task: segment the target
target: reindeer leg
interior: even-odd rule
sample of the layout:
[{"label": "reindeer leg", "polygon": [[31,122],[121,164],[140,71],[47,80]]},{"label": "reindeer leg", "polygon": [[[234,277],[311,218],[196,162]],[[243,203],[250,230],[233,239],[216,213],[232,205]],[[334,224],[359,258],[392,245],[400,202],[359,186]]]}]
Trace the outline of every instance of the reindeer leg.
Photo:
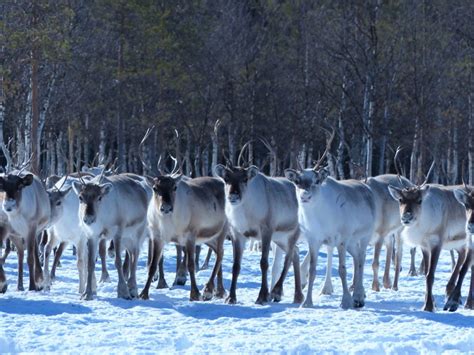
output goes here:
[{"label": "reindeer leg", "polygon": [[[465,255],[462,266],[459,272],[459,276],[457,280],[456,284],[454,288],[450,293],[447,301],[443,309],[452,312],[456,311],[458,307],[461,302],[461,289],[463,281],[470,267],[471,262],[473,257],[473,252],[469,250]],[[472,292],[472,274],[471,277],[471,288],[470,295]],[[459,256],[458,263],[461,258],[461,253]],[[472,302],[472,295],[471,300]]]},{"label": "reindeer leg", "polygon": [[410,264],[410,268],[408,274],[410,276],[416,276],[418,275],[415,264],[416,248],[411,248],[410,251],[410,257],[411,255]]},{"label": "reindeer leg", "polygon": [[20,291],[24,291],[23,280],[24,257],[24,251],[23,240],[19,238],[18,245],[16,245],[18,258],[18,271],[17,290]]},{"label": "reindeer leg", "polygon": [[66,242],[61,242],[54,255],[53,266],[52,264],[51,275],[51,280],[55,280],[55,275],[56,269],[60,264],[60,259],[64,251],[67,244]]},{"label": "reindeer leg", "polygon": [[446,287],[446,298],[448,299],[456,284],[460,271],[460,270],[463,265],[466,258],[466,254],[467,250],[468,249],[464,248],[459,251],[458,252],[458,259],[453,269],[452,268],[452,273]]},{"label": "reindeer leg", "polygon": [[234,231],[232,240],[233,248],[233,258],[232,279],[231,286],[229,294],[225,302],[229,304],[236,304],[237,300],[236,295],[237,282],[241,267],[242,257],[243,251],[245,247],[245,241],[246,243],[245,237]]},{"label": "reindeer leg", "polygon": [[423,311],[434,312],[435,307],[434,303],[434,299],[432,291],[434,280],[434,276],[441,249],[439,245],[432,248],[430,253],[430,257],[429,261],[428,272],[426,276],[426,286],[425,303],[423,307]]},{"label": "reindeer leg", "polygon": [[49,261],[50,255],[54,245],[56,244],[56,239],[54,233],[51,231],[48,236],[46,244],[44,248],[43,255],[43,263],[44,267],[43,272],[44,286],[46,290],[49,290],[51,285],[51,280],[49,268]]},{"label": "reindeer leg", "polygon": [[[223,245],[225,237],[225,234],[221,234],[218,238],[214,243],[208,243],[208,246],[214,250],[216,254],[216,262],[212,271],[210,278],[203,291],[203,300],[211,300],[215,292],[214,287],[214,281],[215,277],[221,268],[224,251]],[[220,294],[221,299],[224,295]]]},{"label": "reindeer leg", "polygon": [[42,290],[43,288],[43,276],[42,265],[40,260],[39,249],[39,245],[35,241],[34,246],[34,269],[35,281],[37,290]]},{"label": "reindeer leg", "polygon": [[152,244],[152,255],[148,269],[148,275],[146,283],[144,288],[140,294],[140,298],[145,300],[149,300],[149,289],[152,282],[157,269],[158,260],[162,258],[162,253],[164,245],[163,241],[158,238],[154,238],[151,240]]},{"label": "reindeer leg", "polygon": [[[464,308],[467,309],[474,309],[474,265],[472,266],[471,267],[471,276],[469,292]],[[470,254],[474,253],[474,251],[471,250]],[[471,264],[472,262],[472,257],[471,259]]]},{"label": "reindeer leg", "polygon": [[107,252],[107,240],[102,238],[99,242],[99,254],[101,261],[101,277],[99,281],[101,283],[106,283],[110,282],[110,277],[107,268],[106,260]]},{"label": "reindeer leg", "polygon": [[87,268],[86,264],[87,256],[86,242],[85,238],[80,240],[76,248],[77,266],[78,271],[79,275],[79,292],[81,295],[85,292],[85,288],[87,276]]},{"label": "reindeer leg", "polygon": [[212,248],[209,248],[208,251],[207,255],[203,264],[200,269],[203,270],[207,270],[209,267],[209,263],[212,256],[212,252],[213,252]]},{"label": "reindeer leg", "polygon": [[97,240],[94,238],[88,238],[87,243],[87,276],[86,291],[82,294],[81,299],[89,300],[93,300],[93,289],[95,268],[95,264],[97,249]]},{"label": "reindeer leg", "polygon": [[260,304],[262,305],[270,301],[270,297],[268,287],[268,283],[267,276],[269,264],[268,259],[270,250],[271,242],[271,231],[265,229],[262,233],[262,253],[260,262],[260,266],[262,275],[262,280],[259,295],[256,301],[256,304]]},{"label": "reindeer leg", "polygon": [[331,245],[327,245],[327,265],[326,269],[324,285],[320,293],[323,295],[330,295],[333,293],[332,278],[332,265],[333,251],[334,247]]},{"label": "reindeer leg", "polygon": [[123,272],[125,280],[128,280],[130,275],[130,269],[131,259],[132,257],[129,251],[127,250],[125,250],[125,255],[123,265]]},{"label": "reindeer leg", "polygon": [[133,298],[137,298],[138,296],[138,292],[136,278],[136,272],[139,254],[139,252],[138,248],[133,248],[133,249],[129,251],[130,259],[130,264],[129,277],[127,283],[131,297]]},{"label": "reindeer leg", "polygon": [[129,300],[132,298],[129,291],[126,281],[124,273],[122,260],[121,255],[121,246],[122,230],[118,230],[113,240],[114,241],[115,255],[115,266],[117,270],[118,276],[118,283],[117,292],[118,298],[121,298]]},{"label": "reindeer leg", "polygon": [[309,273],[310,261],[310,252],[308,251],[303,260],[300,267],[301,272],[301,276],[302,288],[303,290],[305,288],[308,282]]},{"label": "reindeer leg", "polygon": [[37,287],[35,277],[35,265],[36,261],[35,254],[36,235],[34,229],[33,231],[29,231],[27,238],[27,261],[29,272],[29,290],[32,291],[36,291],[40,290]]},{"label": "reindeer leg", "polygon": [[343,291],[343,295],[341,304],[341,308],[347,309],[351,308],[353,304],[352,297],[349,290],[347,282],[347,278],[346,261],[345,262],[346,256],[346,248],[344,244],[340,244],[338,247],[339,269],[339,277],[340,275]]},{"label": "reindeer leg", "polygon": [[187,274],[186,268],[187,266],[187,259],[185,254],[183,258],[184,247],[177,245],[176,244],[177,258],[176,275],[173,284],[174,287],[176,285],[183,286],[186,284]]},{"label": "reindeer leg", "polygon": [[[271,299],[275,302],[280,302],[283,292],[283,284],[290,266],[294,258],[294,254],[296,243],[299,237],[299,228],[288,238],[288,245],[285,257],[283,270],[279,279],[273,288],[271,292]],[[298,267],[296,271],[295,278],[297,283],[297,287],[295,289],[295,299],[301,299],[301,293],[302,295],[301,286],[301,278],[298,262]]]},{"label": "reindeer leg", "polygon": [[396,249],[395,256],[396,254],[395,263],[395,271],[394,280],[393,284],[392,289],[396,291],[398,290],[398,285],[399,277],[401,270],[401,263],[403,252],[403,243],[400,235],[398,231],[395,237]]},{"label": "reindeer leg", "polygon": [[201,295],[199,290],[197,286],[195,275],[195,242],[194,237],[187,237],[186,248],[187,264],[191,282],[190,301],[197,301],[201,300]]},{"label": "reindeer leg", "polygon": [[388,239],[385,244],[386,248],[386,260],[384,272],[383,281],[384,288],[389,289],[393,286],[392,285],[390,278],[390,271],[391,265],[394,246],[392,236],[389,236]]},{"label": "reindeer leg", "polygon": [[382,239],[379,235],[374,247],[374,254],[372,266],[373,272],[373,277],[372,290],[378,292],[380,291],[380,286],[378,278],[379,266],[379,261],[382,247],[383,243],[383,238]]},{"label": "reindeer leg", "polygon": [[[451,262],[451,268],[453,272],[455,268],[457,263],[456,262],[454,252],[454,250],[450,250]],[[458,252],[458,256],[459,258],[459,254]]]},{"label": "reindeer leg", "polygon": [[196,272],[198,272],[200,271],[200,267],[199,262],[201,250],[201,245],[196,245],[195,252],[195,268]]},{"label": "reindeer leg", "polygon": [[164,289],[169,288],[166,281],[164,271],[164,256],[162,255],[160,259],[158,268],[159,270],[158,272],[159,276],[158,280],[157,289]]},{"label": "reindeer leg", "polygon": [[296,244],[296,242],[295,241],[295,246],[293,252],[293,266],[294,272],[295,286],[295,290],[293,302],[295,304],[302,304],[304,300],[304,295],[302,290],[301,279],[300,261],[299,258],[299,249]]},{"label": "reindeer leg", "polygon": [[281,274],[282,268],[281,266],[283,254],[283,249],[279,247],[276,243],[272,243],[273,254],[274,256],[273,258],[272,271],[271,288],[272,290],[279,279]]},{"label": "reindeer leg", "polygon": [[366,249],[367,245],[363,245],[362,242],[359,242],[360,245],[354,250],[354,255],[353,255],[355,270],[357,274],[355,278],[355,286],[353,294],[353,304],[355,308],[359,308],[364,307],[365,303],[365,292],[363,284],[363,280],[364,268],[366,256]]}]

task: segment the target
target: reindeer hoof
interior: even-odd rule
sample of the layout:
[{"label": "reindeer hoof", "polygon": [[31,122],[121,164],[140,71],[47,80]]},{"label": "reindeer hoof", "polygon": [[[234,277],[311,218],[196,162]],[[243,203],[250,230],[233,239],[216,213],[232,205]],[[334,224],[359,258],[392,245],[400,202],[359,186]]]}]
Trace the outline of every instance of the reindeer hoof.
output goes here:
[{"label": "reindeer hoof", "polygon": [[419,275],[418,274],[416,270],[410,269],[408,273],[408,276],[414,277]]},{"label": "reindeer hoof", "polygon": [[324,287],[323,288],[320,293],[322,295],[331,295],[333,294],[333,290],[332,286],[330,287],[328,286],[327,288],[326,286]]},{"label": "reindeer hoof", "polygon": [[444,311],[455,312],[458,308],[459,302],[455,300],[451,299],[449,299],[446,303],[443,309]]},{"label": "reindeer hoof", "polygon": [[293,301],[293,304],[302,304],[304,300],[304,295],[301,293],[295,293]]},{"label": "reindeer hoof", "polygon": [[199,292],[191,292],[190,297],[190,301],[201,301],[202,299],[202,298]]},{"label": "reindeer hoof", "polygon": [[269,294],[268,293],[260,292],[260,293],[255,303],[258,304],[263,305],[269,302],[270,300]]},{"label": "reindeer hoof", "polygon": [[388,282],[384,282],[384,284],[383,284],[385,289],[391,289],[392,287],[391,283],[389,280]]},{"label": "reindeer hoof", "polygon": [[99,283],[109,283],[110,281],[110,277],[108,273],[102,273],[101,278],[100,277]]},{"label": "reindeer hoof", "polygon": [[306,301],[300,306],[303,308],[313,308],[313,306],[314,306],[312,301]]},{"label": "reindeer hoof", "polygon": [[7,291],[8,285],[6,282],[2,284],[0,284],[0,293],[3,294]]},{"label": "reindeer hoof", "polygon": [[214,291],[214,297],[220,299],[224,298],[226,296],[226,292],[224,288],[216,288],[218,289]]},{"label": "reindeer hoof", "polygon": [[81,295],[81,300],[85,300],[90,301],[88,300],[93,300],[93,295],[90,293],[86,292]]},{"label": "reindeer hoof", "polygon": [[229,296],[225,299],[225,303],[228,304],[236,304],[237,302],[237,300],[235,296]]},{"label": "reindeer hoof", "polygon": [[374,280],[372,284],[372,290],[376,292],[380,292],[380,288],[379,283]]},{"label": "reindeer hoof", "polygon": [[365,303],[366,302],[362,299],[363,300],[354,300],[353,304],[354,308],[360,308],[364,307]]},{"label": "reindeer hoof", "polygon": [[144,291],[142,291],[139,296],[140,299],[145,300],[149,300],[149,293]]},{"label": "reindeer hoof", "polygon": [[470,310],[474,309],[474,302],[473,298],[468,298],[466,301],[464,308],[466,309],[470,309]]},{"label": "reindeer hoof", "polygon": [[24,287],[22,286],[18,286],[17,289],[17,291],[25,291]]},{"label": "reindeer hoof", "polygon": [[205,263],[206,264],[203,264],[200,268],[200,270],[207,270],[209,267],[209,265]]},{"label": "reindeer hoof", "polygon": [[185,285],[187,280],[186,281],[186,277],[181,276],[177,276],[173,284],[173,286],[179,285],[177,286],[183,286]]},{"label": "reindeer hoof", "polygon": [[160,279],[157,285],[157,289],[169,289],[169,286],[167,284],[165,279],[163,278],[164,279]]}]

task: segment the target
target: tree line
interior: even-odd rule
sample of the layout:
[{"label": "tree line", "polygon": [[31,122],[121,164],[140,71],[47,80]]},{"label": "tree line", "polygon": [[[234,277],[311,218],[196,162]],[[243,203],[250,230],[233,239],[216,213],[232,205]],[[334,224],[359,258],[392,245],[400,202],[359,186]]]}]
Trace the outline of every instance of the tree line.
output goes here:
[{"label": "tree line", "polygon": [[[336,130],[327,161],[331,174],[337,178],[362,177],[394,171],[393,158],[396,148],[402,145],[401,162],[404,173],[414,181],[422,181],[432,161],[436,161],[433,180],[444,183],[474,182],[474,74],[474,2],[467,0],[346,1],[260,0],[129,0],[5,0],[0,3],[0,142],[3,164],[8,169],[30,160],[31,170],[43,176],[74,171],[86,164],[115,162],[118,170],[152,174],[158,164],[171,167],[170,153],[177,158],[186,174],[194,176],[207,175],[215,163],[228,161],[235,164],[244,144],[243,160],[259,166],[267,173],[278,175],[287,167],[311,166],[324,150],[331,130]],[[156,127],[144,143],[140,144],[147,128]]]}]

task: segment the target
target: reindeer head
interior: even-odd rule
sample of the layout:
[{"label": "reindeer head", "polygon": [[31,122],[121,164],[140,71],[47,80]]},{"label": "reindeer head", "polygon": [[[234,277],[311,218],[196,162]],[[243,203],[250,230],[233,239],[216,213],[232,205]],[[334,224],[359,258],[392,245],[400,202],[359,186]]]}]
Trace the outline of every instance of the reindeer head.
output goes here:
[{"label": "reindeer head", "polygon": [[88,182],[88,183],[74,181],[72,185],[74,191],[78,196],[80,202],[79,213],[80,219],[87,225],[91,225],[96,221],[97,213],[98,208],[102,201],[103,197],[111,191],[114,186],[110,183],[102,183],[104,184]]},{"label": "reindeer head", "polygon": [[238,166],[234,167],[230,167],[219,164],[215,166],[214,175],[221,177],[225,181],[226,185],[226,192],[227,198],[231,205],[235,205],[239,204],[242,200],[246,192],[249,182],[259,173],[259,169],[255,166],[251,166],[246,168]]},{"label": "reindeer head", "polygon": [[50,203],[51,212],[50,223],[52,224],[59,220],[63,214],[64,207],[64,200],[71,190],[73,186],[70,186],[63,190],[62,189],[67,179],[67,176],[65,176],[63,182],[60,187],[56,187],[56,185],[49,189],[47,191]]},{"label": "reindeer head", "polygon": [[8,174],[8,175],[0,177],[0,191],[5,192],[5,197],[3,201],[3,210],[7,213],[11,213],[17,210],[21,204],[22,196],[22,190],[33,183],[34,178],[32,174],[27,174],[22,177],[16,174]]},{"label": "reindeer head", "polygon": [[456,199],[461,204],[465,207],[466,213],[466,232],[469,234],[474,234],[474,191],[466,185],[464,189],[457,189],[453,191]]},{"label": "reindeer head", "polygon": [[411,224],[416,221],[420,213],[423,199],[425,195],[429,189],[429,185],[424,184],[420,186],[414,186],[401,188],[389,185],[388,189],[392,197],[399,202],[401,223],[406,226]]},{"label": "reindeer head", "polygon": [[286,169],[284,173],[286,178],[294,183],[300,191],[299,196],[301,202],[306,203],[310,202],[312,198],[318,192],[319,188],[330,174],[328,170],[324,167],[322,167],[322,163],[329,152],[332,142],[335,136],[335,131],[334,128],[328,140],[326,142],[326,148],[323,154],[312,169],[305,169],[299,163],[299,171],[292,169]]},{"label": "reindeer head", "polygon": [[427,183],[435,165],[435,161],[433,161],[426,176],[425,180],[421,185],[407,184],[404,181],[401,177],[400,169],[398,165],[398,157],[402,149],[398,146],[394,158],[394,163],[400,184],[402,188],[391,185],[388,186],[389,191],[392,198],[399,202],[401,223],[406,226],[407,226],[415,222],[419,215],[421,210],[423,199],[426,194],[429,190],[429,186]]},{"label": "reindeer head", "polygon": [[325,168],[321,168],[317,170],[311,169],[304,169],[299,171],[292,169],[286,169],[284,173],[286,178],[294,183],[298,187],[300,200],[302,203],[306,203],[310,202],[312,197],[315,196],[319,188],[329,175],[329,171]]},{"label": "reindeer head", "polygon": [[159,212],[165,215],[173,212],[176,194],[177,189],[178,185],[182,178],[182,175],[163,175],[158,177],[153,180],[153,188],[154,194],[159,206]]}]

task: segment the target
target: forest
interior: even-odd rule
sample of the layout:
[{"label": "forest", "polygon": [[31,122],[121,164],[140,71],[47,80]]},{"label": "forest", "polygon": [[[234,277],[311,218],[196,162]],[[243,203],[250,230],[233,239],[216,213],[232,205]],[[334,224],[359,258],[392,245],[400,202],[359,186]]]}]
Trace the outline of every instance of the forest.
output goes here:
[{"label": "forest", "polygon": [[[182,166],[183,172],[191,176],[209,175],[214,164],[226,162],[236,164],[241,150],[245,163],[258,165],[266,174],[281,175],[284,168],[300,166],[310,167],[325,150],[331,131],[336,131],[327,158],[330,174],[340,179],[365,177],[394,171],[393,156],[398,146],[403,148],[400,157],[403,173],[414,182],[423,181],[431,162],[436,161],[432,181],[453,184],[464,180],[474,184],[474,3],[470,0],[392,0],[342,1],[276,0],[1,0],[0,5],[0,144],[2,151],[0,163],[7,171],[28,162],[30,170],[42,176],[72,172],[85,165],[114,164],[115,170],[152,174],[159,168],[171,167],[173,155]],[[150,137],[140,145],[147,130],[152,127]]]}]

